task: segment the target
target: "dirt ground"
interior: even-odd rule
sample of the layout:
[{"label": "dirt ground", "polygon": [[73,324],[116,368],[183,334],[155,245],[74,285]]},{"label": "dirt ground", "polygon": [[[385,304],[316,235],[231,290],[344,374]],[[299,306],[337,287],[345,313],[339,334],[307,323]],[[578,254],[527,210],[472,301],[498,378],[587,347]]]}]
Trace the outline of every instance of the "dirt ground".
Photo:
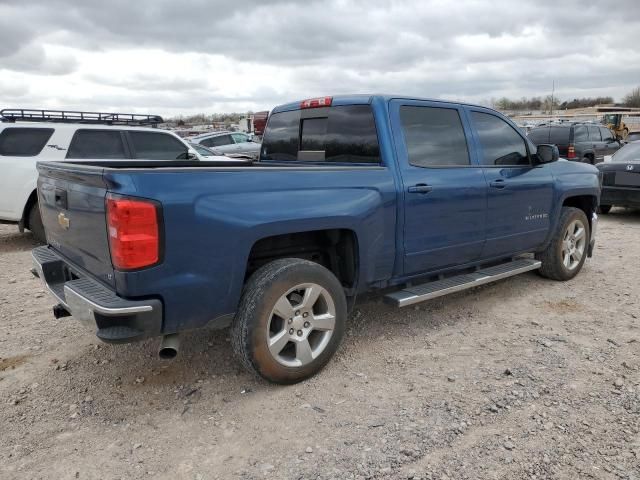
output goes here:
[{"label": "dirt ground", "polygon": [[297,386],[280,387],[262,383],[243,371],[232,356],[227,331],[203,331],[184,336],[179,358],[167,364],[156,357],[158,340],[123,346],[104,345],[71,318],[53,319],[51,312],[52,300],[29,271],[32,239],[10,226],[0,226],[0,479],[94,479],[181,478],[190,479],[365,479],[524,479],[640,479],[640,212],[615,209],[601,220],[597,251],[578,277],[567,283],[550,282],[532,273],[399,311],[376,301],[359,305],[351,317],[348,332],[339,353],[321,374]]}]

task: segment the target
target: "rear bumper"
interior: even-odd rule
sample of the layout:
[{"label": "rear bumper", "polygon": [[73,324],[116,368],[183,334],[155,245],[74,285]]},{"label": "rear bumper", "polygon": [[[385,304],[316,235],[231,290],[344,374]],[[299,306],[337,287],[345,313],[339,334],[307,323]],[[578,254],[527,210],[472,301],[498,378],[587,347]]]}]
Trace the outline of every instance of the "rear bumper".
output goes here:
[{"label": "rear bumper", "polygon": [[122,298],[104,285],[81,272],[46,245],[32,250],[34,274],[40,278],[53,297],[72,315],[83,324],[96,330],[97,338],[108,343],[126,343],[161,334],[162,324],[162,303],[159,299],[130,300]]},{"label": "rear bumper", "polygon": [[640,207],[640,188],[628,187],[624,187],[602,186],[600,205],[614,205],[621,206]]}]

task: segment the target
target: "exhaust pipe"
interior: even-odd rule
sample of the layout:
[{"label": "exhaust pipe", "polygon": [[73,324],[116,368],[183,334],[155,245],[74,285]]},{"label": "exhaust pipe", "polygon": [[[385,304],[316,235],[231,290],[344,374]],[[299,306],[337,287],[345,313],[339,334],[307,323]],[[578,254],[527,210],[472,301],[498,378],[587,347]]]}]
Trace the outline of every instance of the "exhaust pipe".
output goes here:
[{"label": "exhaust pipe", "polygon": [[161,359],[169,360],[176,357],[179,349],[180,339],[178,334],[171,334],[163,336],[160,346],[158,354]]}]

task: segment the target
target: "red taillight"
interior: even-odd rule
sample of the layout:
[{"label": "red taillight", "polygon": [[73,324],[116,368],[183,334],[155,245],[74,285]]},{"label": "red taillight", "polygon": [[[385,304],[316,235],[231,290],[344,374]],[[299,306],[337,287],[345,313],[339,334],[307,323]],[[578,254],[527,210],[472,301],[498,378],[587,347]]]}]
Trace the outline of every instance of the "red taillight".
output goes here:
[{"label": "red taillight", "polygon": [[568,145],[567,156],[568,159],[572,159],[576,158],[575,148],[573,144]]},{"label": "red taillight", "polygon": [[331,106],[332,102],[332,96],[328,96],[324,97],[309,99],[305,100],[301,102],[300,107],[302,109],[312,108],[325,107]]},{"label": "red taillight", "polygon": [[118,197],[108,197],[106,201],[108,234],[112,261],[114,268],[121,270],[137,269],[153,265],[159,261],[160,247],[160,236],[158,222],[158,214],[156,205],[149,201]]}]

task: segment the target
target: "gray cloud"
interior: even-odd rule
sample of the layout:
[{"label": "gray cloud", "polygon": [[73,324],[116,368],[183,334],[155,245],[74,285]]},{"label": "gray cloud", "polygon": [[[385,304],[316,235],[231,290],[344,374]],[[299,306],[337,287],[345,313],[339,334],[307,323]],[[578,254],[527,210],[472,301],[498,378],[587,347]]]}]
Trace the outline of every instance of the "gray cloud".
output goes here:
[{"label": "gray cloud", "polygon": [[[500,0],[444,2],[440,1],[344,0],[294,2],[275,0],[225,2],[216,0],[133,2],[126,0],[69,2],[61,0],[4,0],[0,6],[0,69],[24,75],[68,75],[85,90],[73,97],[128,108],[149,102],[148,108],[192,110],[223,107],[265,108],[277,101],[318,94],[379,91],[476,100],[490,97],[546,94],[555,79],[561,96],[609,94],[619,98],[640,80],[640,54],[636,49],[640,26],[640,3],[636,0],[606,1],[591,5],[579,0],[543,0],[523,2]],[[134,48],[167,52],[167,58],[185,54],[199,54],[204,64],[167,75],[161,64],[144,72],[130,72],[117,62],[83,70],[81,58],[93,52],[127,52]],[[239,94],[219,85],[232,73],[221,68],[220,57],[252,77],[251,91]],[[276,67],[276,74],[264,75],[266,67]],[[100,85],[117,91],[95,91]],[[7,92],[0,92],[0,101],[7,101]],[[50,47],[66,47],[63,52]]]}]

